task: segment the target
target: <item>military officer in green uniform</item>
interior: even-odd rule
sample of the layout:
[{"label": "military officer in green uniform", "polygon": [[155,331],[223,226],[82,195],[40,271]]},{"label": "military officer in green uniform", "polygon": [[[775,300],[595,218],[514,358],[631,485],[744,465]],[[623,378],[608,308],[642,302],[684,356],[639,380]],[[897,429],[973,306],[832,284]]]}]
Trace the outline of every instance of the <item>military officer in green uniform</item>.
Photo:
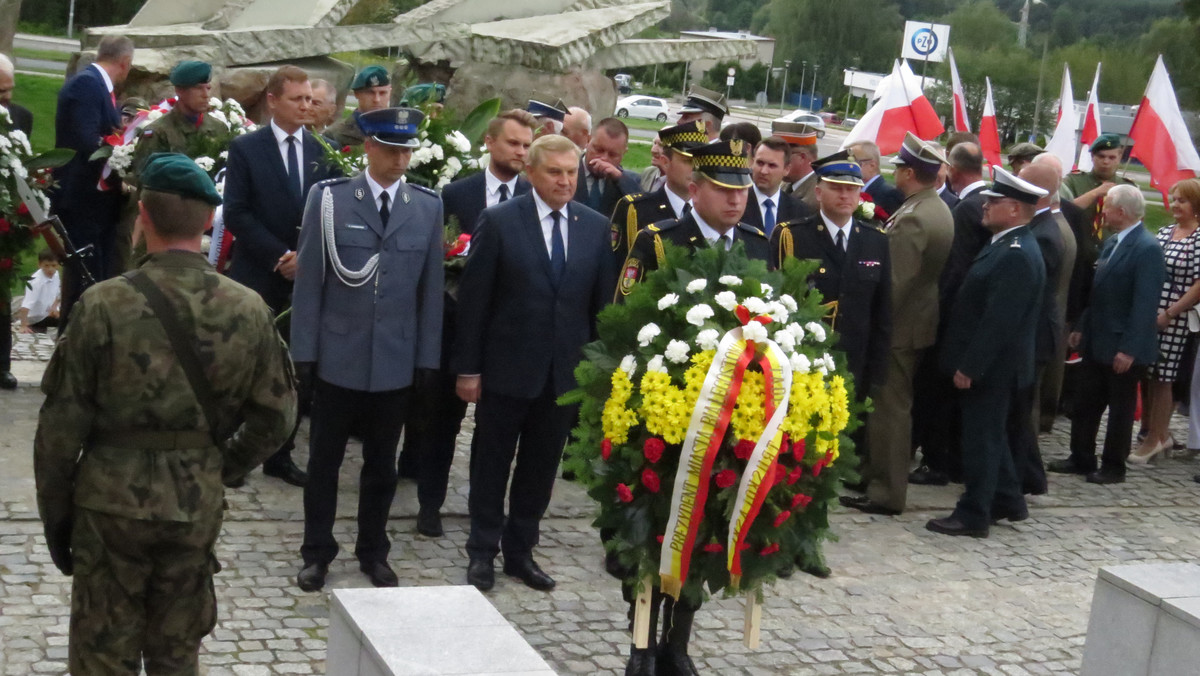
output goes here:
[{"label": "military officer in green uniform", "polygon": [[1086,222],[1092,224],[1092,239],[1098,244],[1103,234],[1103,222],[1102,209],[1105,196],[1114,185],[1125,184],[1135,185],[1134,181],[1117,175],[1123,152],[1120,135],[1108,133],[1100,135],[1092,144],[1090,151],[1093,167],[1090,172],[1074,171],[1065,178],[1061,190],[1064,196],[1085,211]]},{"label": "military officer in green uniform", "polygon": [[663,243],[668,242],[692,250],[718,245],[730,250],[735,242],[743,242],[747,258],[768,261],[770,243],[762,230],[740,222],[752,180],[749,165],[748,144],[737,139],[728,141],[717,141],[691,149],[693,172],[689,193],[692,210],[679,219],[668,219],[648,226],[638,233],[623,267],[615,296],[617,302],[630,293],[646,272],[658,269],[665,259]]},{"label": "military officer in green uniform", "polygon": [[200,61],[181,61],[170,72],[170,82],[175,87],[176,103],[170,111],[144,128],[138,141],[133,164],[134,173],[139,173],[151,155],[162,152],[169,152],[195,155],[199,150],[197,146],[197,138],[225,133],[229,130],[225,124],[208,114],[211,86],[212,68],[210,64]]},{"label": "military officer in green uniform", "polygon": [[371,65],[364,68],[356,74],[351,84],[351,88],[357,101],[357,109],[348,116],[342,117],[324,130],[323,134],[333,140],[338,147],[363,145],[365,138],[356,120],[358,115],[388,107],[390,103],[392,88],[387,70],[380,65]]},{"label": "military officer in green uniform", "polygon": [[272,314],[256,293],[215,272],[200,253],[201,235],[221,200],[209,176],[183,154],[162,154],[150,157],[142,171],[139,221],[149,253],[136,270],[93,286],[81,296],[45,374],[34,456],[38,506],[52,560],[62,573],[73,576],[68,656],[72,675],[101,674],[198,675],[200,642],[215,626],[217,610],[212,577],[220,568],[212,550],[221,526],[224,484],[241,478],[281,445],[291,431],[297,406],[290,356],[274,327]]},{"label": "military officer in green uniform", "polygon": [[687,123],[664,128],[657,133],[667,160],[665,175],[666,180],[662,187],[650,192],[627,195],[618,202],[611,219],[612,243],[616,265],[623,263],[638,232],[651,224],[683,217],[690,208],[688,203],[690,199],[689,190],[693,171],[690,150],[707,143],[707,136],[702,122],[695,120]]}]

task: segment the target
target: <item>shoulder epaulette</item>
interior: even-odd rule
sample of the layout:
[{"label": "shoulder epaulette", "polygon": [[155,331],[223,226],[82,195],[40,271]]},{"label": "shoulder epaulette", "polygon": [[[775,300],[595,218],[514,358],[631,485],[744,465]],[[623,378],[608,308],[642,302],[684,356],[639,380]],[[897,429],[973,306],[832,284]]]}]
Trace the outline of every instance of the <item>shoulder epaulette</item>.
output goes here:
[{"label": "shoulder epaulette", "polygon": [[634,194],[629,194],[622,197],[621,200],[626,202],[631,203],[645,195],[645,193],[632,193]]},{"label": "shoulder epaulette", "polygon": [[325,179],[317,183],[314,187],[320,187],[329,186],[340,183],[345,182],[350,180],[350,177],[335,177],[333,178]]},{"label": "shoulder epaulette", "polygon": [[424,186],[408,183],[408,187],[413,188],[417,190],[428,194],[434,197],[440,197],[438,193],[432,189]]},{"label": "shoulder epaulette", "polygon": [[757,235],[761,237],[766,238],[764,231],[754,226],[747,224],[739,222],[737,227],[742,231]]}]

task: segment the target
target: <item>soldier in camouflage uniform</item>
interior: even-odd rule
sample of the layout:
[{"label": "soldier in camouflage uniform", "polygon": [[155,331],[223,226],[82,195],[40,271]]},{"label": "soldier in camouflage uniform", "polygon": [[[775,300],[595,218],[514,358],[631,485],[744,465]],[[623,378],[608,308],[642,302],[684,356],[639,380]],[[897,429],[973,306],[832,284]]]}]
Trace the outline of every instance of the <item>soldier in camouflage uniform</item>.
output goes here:
[{"label": "soldier in camouflage uniform", "polygon": [[175,89],[176,102],[171,111],[146,126],[141,132],[132,165],[135,174],[139,172],[152,154],[163,152],[191,154],[189,150],[195,147],[197,137],[213,136],[227,132],[229,127],[217,119],[207,115],[210,100],[212,67],[207,63],[199,61],[182,61],[171,71],[170,80]]},{"label": "soldier in camouflage uniform", "polygon": [[392,90],[387,70],[381,66],[373,65],[365,68],[356,75],[351,84],[351,88],[357,101],[357,109],[348,116],[342,117],[338,110],[337,120],[323,131],[323,135],[333,140],[336,147],[353,146],[360,146],[364,144],[365,137],[362,133],[357,122],[357,117],[361,114],[389,107]]},{"label": "soldier in camouflage uniform", "polygon": [[234,430],[229,434],[211,432],[202,396],[196,396],[159,316],[128,275],[100,283],[83,294],[49,364],[42,386],[46,395],[35,440],[35,472],[39,510],[52,559],[61,572],[73,576],[69,648],[70,673],[77,675],[98,674],[197,674],[200,642],[215,627],[216,609],[212,575],[220,569],[212,550],[221,527],[223,484],[242,477],[280,446],[291,430],[297,406],[290,358],[273,324],[272,315],[258,295],[214,271],[199,252],[201,235],[220,199],[209,177],[184,155],[164,154],[151,157],[143,171],[139,221],[150,253],[135,271],[158,288],[181,328],[185,344],[194,341],[196,360],[212,391],[207,400],[218,430]]}]

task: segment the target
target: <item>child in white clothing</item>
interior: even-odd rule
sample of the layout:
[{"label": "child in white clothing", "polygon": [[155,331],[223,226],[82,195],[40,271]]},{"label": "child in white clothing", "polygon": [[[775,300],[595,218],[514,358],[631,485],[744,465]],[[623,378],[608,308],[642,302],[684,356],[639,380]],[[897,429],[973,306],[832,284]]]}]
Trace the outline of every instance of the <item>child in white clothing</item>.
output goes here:
[{"label": "child in white clothing", "polygon": [[39,270],[32,275],[18,315],[21,333],[44,333],[48,327],[58,326],[61,284],[59,274],[59,263],[56,256],[50,250],[43,250],[38,254]]}]

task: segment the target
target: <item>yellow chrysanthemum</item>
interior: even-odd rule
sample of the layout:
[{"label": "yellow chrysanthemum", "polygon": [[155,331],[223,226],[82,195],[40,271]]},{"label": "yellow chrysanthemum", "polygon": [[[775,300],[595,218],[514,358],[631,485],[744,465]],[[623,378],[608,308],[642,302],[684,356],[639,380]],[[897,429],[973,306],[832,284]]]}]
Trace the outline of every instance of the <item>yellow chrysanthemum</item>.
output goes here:
[{"label": "yellow chrysanthemum", "polygon": [[621,444],[627,442],[629,428],[637,424],[638,420],[636,413],[625,407],[632,393],[633,384],[623,369],[616,369],[611,376],[612,392],[609,398],[605,403],[602,413],[602,427],[605,438],[616,444]]},{"label": "yellow chrysanthemum", "polygon": [[765,392],[764,377],[761,372],[746,371],[731,419],[731,426],[735,440],[745,439],[750,440],[757,440],[762,433],[765,426],[765,415],[764,404]]}]

